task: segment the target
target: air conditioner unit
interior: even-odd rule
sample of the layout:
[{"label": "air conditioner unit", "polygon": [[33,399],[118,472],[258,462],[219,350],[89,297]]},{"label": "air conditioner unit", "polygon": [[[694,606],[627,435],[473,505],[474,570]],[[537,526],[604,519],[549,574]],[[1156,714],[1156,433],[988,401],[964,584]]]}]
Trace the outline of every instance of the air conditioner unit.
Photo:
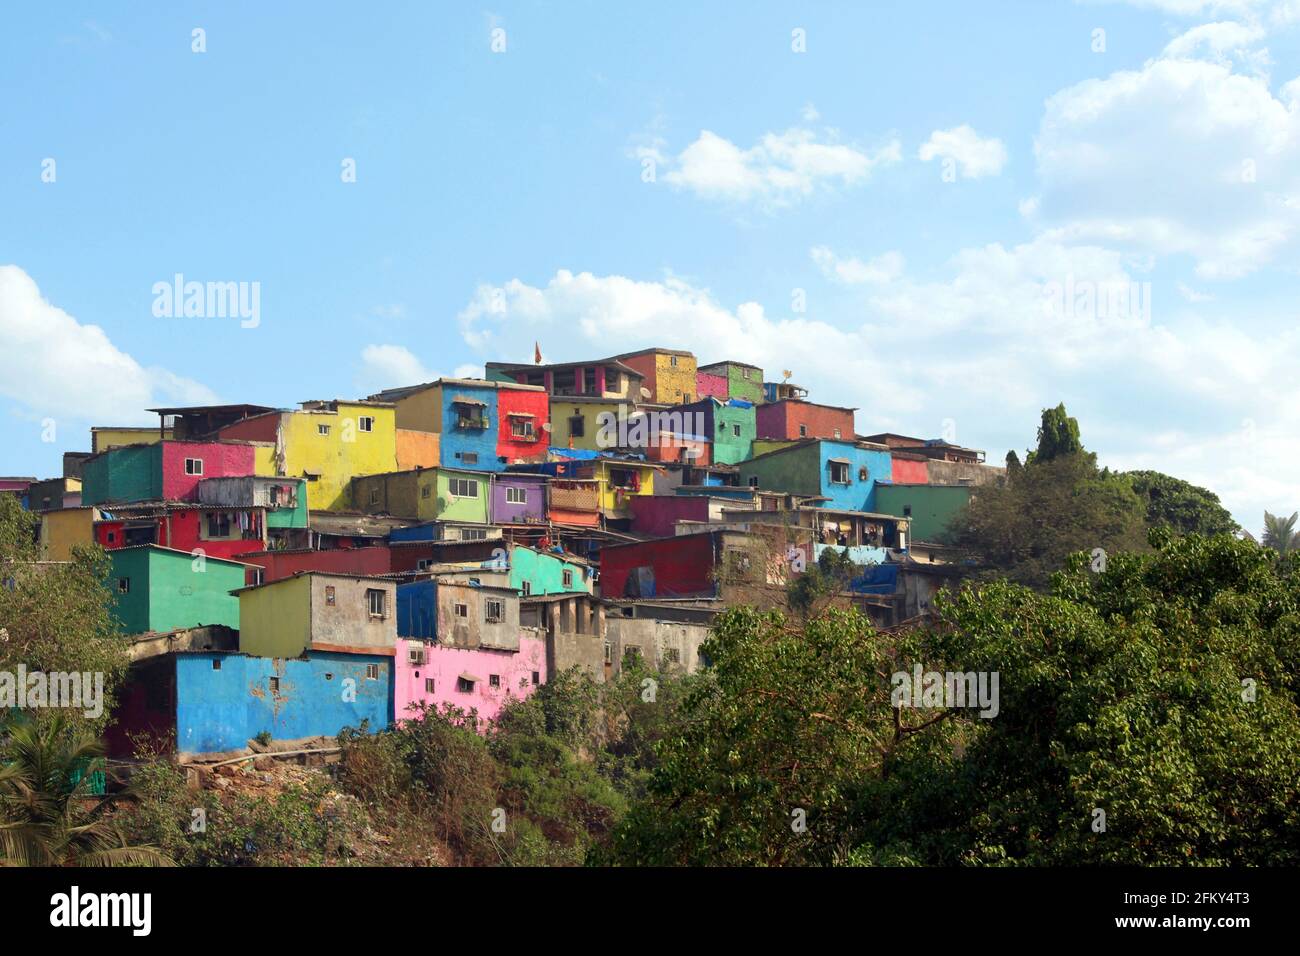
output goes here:
[{"label": "air conditioner unit", "polygon": [[409,663],[413,664],[422,665],[426,664],[426,655],[423,647],[415,648],[409,648]]}]

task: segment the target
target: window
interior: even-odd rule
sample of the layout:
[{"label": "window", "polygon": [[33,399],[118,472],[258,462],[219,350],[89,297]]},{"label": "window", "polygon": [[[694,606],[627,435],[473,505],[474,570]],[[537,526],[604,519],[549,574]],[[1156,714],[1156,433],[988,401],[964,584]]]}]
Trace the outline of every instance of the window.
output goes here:
[{"label": "window", "polygon": [[207,538],[224,538],[230,536],[231,526],[230,514],[225,512],[212,512],[207,515]]},{"label": "window", "polygon": [[326,606],[335,606],[336,602],[336,596],[335,587],[331,585],[325,587]]},{"label": "window", "polygon": [[485,429],[487,425],[485,414],[485,407],[482,403],[469,401],[452,402],[452,407],[456,417],[456,428],[461,429]]},{"label": "window", "polygon": [[185,458],[185,473],[188,475],[203,475],[203,460],[196,458]]},{"label": "window", "polygon": [[617,469],[611,468],[609,474],[610,485],[615,488],[625,488],[636,490],[638,482],[636,472],[626,469]]},{"label": "window", "polygon": [[269,677],[270,690],[273,697],[280,697],[280,677]]},{"label": "window", "polygon": [[830,475],[830,482],[836,484],[850,484],[850,479],[849,466],[847,462],[839,462],[833,461],[829,463]]},{"label": "window", "polygon": [[576,415],[568,418],[569,434],[572,437],[584,437],[585,431],[585,421],[581,415]]},{"label": "window", "polygon": [[461,498],[478,498],[479,494],[479,481],[475,479],[457,478],[452,477],[449,482],[449,489],[452,497]]},{"label": "window", "polygon": [[456,603],[454,606],[454,615],[459,618],[468,618],[468,605],[464,603]]},{"label": "window", "polygon": [[318,424],[318,435],[323,436],[328,436],[331,430],[330,425],[326,424]]},{"label": "window", "polygon": [[430,694],[435,694],[435,680],[431,678],[426,678],[424,682],[425,693]]},{"label": "window", "polygon": [[421,665],[425,663],[425,651],[423,646],[418,644],[412,644],[408,646],[408,663]]},{"label": "window", "polygon": [[221,670],[222,666],[222,661],[218,659],[212,659],[212,670],[217,671]]},{"label": "window", "polygon": [[759,486],[759,480],[758,476],[750,476],[748,479],[748,487],[757,489]]},{"label": "window", "polygon": [[372,505],[378,505],[380,498],[379,489],[371,487],[369,495],[369,503]]},{"label": "window", "polygon": [[741,425],[737,423],[732,425],[733,437],[739,438],[741,435]]},{"label": "window", "polygon": [[119,593],[129,593],[130,589],[130,577],[123,577],[118,579],[117,589]]},{"label": "window", "polygon": [[358,419],[358,427],[360,431],[372,433],[375,419],[371,416],[360,416]]},{"label": "window", "polygon": [[904,505],[903,509],[904,517],[910,517],[912,514],[912,507],[909,505]]},{"label": "window", "polygon": [[487,536],[487,529],[461,529],[459,540],[465,541],[474,540],[486,540]]},{"label": "window", "polygon": [[538,671],[531,671],[531,683],[534,685],[538,685],[540,682],[540,675]]},{"label": "window", "polygon": [[751,376],[751,370],[747,368],[742,370],[743,378],[746,380],[750,380]]},{"label": "window", "polygon": [[526,418],[512,415],[510,418],[511,436],[515,438],[520,438],[530,440],[534,437],[534,431],[533,422],[530,418]]},{"label": "window", "polygon": [[431,485],[424,485],[421,489],[421,499],[428,499],[431,497],[432,489]]},{"label": "window", "polygon": [[367,680],[379,680],[380,676],[380,664],[367,664],[365,678]]},{"label": "window", "polygon": [[866,481],[868,478],[868,469],[864,466],[859,468],[858,475],[858,481]]},{"label": "window", "polygon": [[489,674],[489,686],[493,688],[500,688],[501,684],[500,679],[500,675],[494,674]]},{"label": "window", "polygon": [[463,676],[457,678],[457,691],[464,693],[472,693],[474,689],[474,682]]},{"label": "window", "polygon": [[677,664],[675,663],[680,663],[680,652],[678,648],[669,647],[665,649],[664,655],[667,662]]},{"label": "window", "polygon": [[838,427],[833,430],[833,436],[836,440],[841,438],[841,431]]},{"label": "window", "polygon": [[418,571],[423,571],[428,569],[431,564],[431,559],[418,559],[416,569]]},{"label": "window", "polygon": [[252,575],[253,579],[251,584],[258,586],[264,583],[264,577],[265,569],[258,567],[253,570]]},{"label": "window", "polygon": [[506,497],[507,503],[523,505],[527,503],[526,488],[507,487],[506,492]]},{"label": "window", "polygon": [[373,618],[383,618],[385,615],[386,599],[386,594],[383,590],[375,589],[367,589],[366,596],[369,616]]},{"label": "window", "polygon": [[669,357],[670,361],[670,366],[674,368],[678,366],[678,358],[675,354]]},{"label": "window", "polygon": [[573,587],[574,577],[573,571],[570,569],[564,569],[562,572],[562,586],[565,588],[569,588]]},{"label": "window", "polygon": [[457,454],[458,456],[464,464],[478,464],[478,452],[462,452]]},{"label": "window", "polygon": [[621,387],[621,372],[606,369],[606,391],[618,392]]},{"label": "window", "polygon": [[604,641],[604,663],[608,664],[612,663],[612,643],[609,641]]},{"label": "window", "polygon": [[799,424],[799,435],[801,438],[807,436],[807,426],[804,424]]},{"label": "window", "polygon": [[108,543],[114,543],[116,538],[115,532],[109,531],[106,536]]},{"label": "window", "polygon": [[522,592],[524,596],[530,596],[532,592],[531,581],[525,580],[522,584]]},{"label": "window", "polygon": [[488,599],[484,601],[485,615],[485,622],[490,623],[498,623],[504,620],[504,602],[498,599]]}]

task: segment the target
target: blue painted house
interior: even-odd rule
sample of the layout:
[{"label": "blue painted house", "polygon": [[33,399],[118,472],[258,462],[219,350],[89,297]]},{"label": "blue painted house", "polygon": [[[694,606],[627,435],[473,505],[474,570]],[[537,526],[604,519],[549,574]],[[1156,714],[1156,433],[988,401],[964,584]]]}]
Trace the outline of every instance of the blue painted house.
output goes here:
[{"label": "blue painted house", "polygon": [[373,733],[389,727],[393,717],[393,655],[310,651],[299,658],[270,658],[223,651],[167,653],[134,665],[114,711],[115,722],[108,735],[110,754],[130,754],[130,738],[142,734],[161,740],[173,737],[177,754],[212,753],[245,749],[251,739],[265,732],[276,740],[295,740],[317,736],[334,736],[346,727],[366,726]]},{"label": "blue painted house", "polygon": [[812,439],[795,443],[757,456],[738,465],[741,485],[768,491],[786,492],[821,499],[812,503],[819,506],[838,510],[876,512],[875,492],[878,486],[892,484],[892,457],[888,446],[864,442],[828,439]]}]

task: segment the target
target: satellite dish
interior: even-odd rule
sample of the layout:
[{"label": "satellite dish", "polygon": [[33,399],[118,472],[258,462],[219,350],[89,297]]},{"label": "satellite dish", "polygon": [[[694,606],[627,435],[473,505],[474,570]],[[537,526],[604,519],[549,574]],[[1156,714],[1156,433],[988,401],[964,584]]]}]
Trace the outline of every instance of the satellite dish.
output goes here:
[{"label": "satellite dish", "polygon": [[644,387],[640,387],[640,393],[642,398],[649,399],[652,395],[651,391]]},{"label": "satellite dish", "polygon": [[552,431],[552,425],[549,421],[545,423],[543,423],[541,427],[544,432],[549,433]]}]

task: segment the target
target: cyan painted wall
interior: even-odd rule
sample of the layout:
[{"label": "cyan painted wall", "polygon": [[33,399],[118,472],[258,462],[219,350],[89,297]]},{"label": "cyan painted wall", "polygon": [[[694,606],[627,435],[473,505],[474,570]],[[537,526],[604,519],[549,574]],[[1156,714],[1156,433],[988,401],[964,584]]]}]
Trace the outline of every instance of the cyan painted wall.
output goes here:
[{"label": "cyan painted wall", "polygon": [[[588,566],[568,561],[557,555],[518,546],[510,550],[510,587],[522,590],[524,581],[530,582],[530,594],[535,596],[566,592],[590,593],[592,586]],[[563,580],[565,570],[571,572],[571,584],[566,587]]]},{"label": "cyan painted wall", "polygon": [[[875,511],[876,488],[892,481],[892,460],[888,448],[863,448],[852,442],[823,440],[795,446],[739,464],[740,484],[747,485],[750,477],[758,477],[760,489],[820,496],[829,499],[820,506],[840,510]],[[830,459],[846,459],[849,464],[848,484],[831,482]]]},{"label": "cyan painted wall", "polygon": [[160,444],[120,447],[87,460],[83,467],[82,504],[89,505],[111,502],[126,502],[156,500],[162,499],[162,450]]},{"label": "cyan painted wall", "polygon": [[[245,748],[250,740],[265,730],[275,739],[288,740],[320,735],[332,736],[348,726],[359,727],[364,720],[372,733],[389,727],[392,715],[393,659],[388,656],[312,652],[307,659],[284,660],[225,653],[178,654],[176,668],[176,711],[177,751],[183,753],[209,753]],[[378,679],[367,676],[368,666],[378,668]],[[279,677],[278,693],[272,693],[271,680]]]},{"label": "cyan painted wall", "polygon": [[947,540],[949,522],[970,499],[972,490],[969,486],[898,485],[880,488],[877,494],[876,508],[881,513],[910,518],[910,540],[941,543]]},{"label": "cyan painted wall", "polygon": [[[244,585],[245,570],[243,565],[210,557],[200,559],[185,553],[154,547],[115,549],[108,553],[112,568],[107,586],[115,598],[115,614],[123,633],[166,632],[182,628],[204,625],[222,625],[239,629],[239,599],[230,592]],[[120,591],[120,583],[124,578],[129,580],[127,592]]]}]

